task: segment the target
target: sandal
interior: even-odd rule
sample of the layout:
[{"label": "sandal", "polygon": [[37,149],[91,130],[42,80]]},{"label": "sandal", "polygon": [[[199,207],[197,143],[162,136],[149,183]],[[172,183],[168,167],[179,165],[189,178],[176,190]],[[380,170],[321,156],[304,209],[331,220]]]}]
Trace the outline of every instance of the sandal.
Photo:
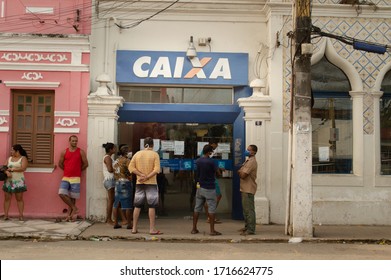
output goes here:
[{"label": "sandal", "polygon": [[215,232],[211,232],[210,235],[211,236],[215,236],[222,235],[220,232],[214,231]]},{"label": "sandal", "polygon": [[159,235],[164,234],[158,230],[159,231],[153,232],[148,233],[151,235]]}]

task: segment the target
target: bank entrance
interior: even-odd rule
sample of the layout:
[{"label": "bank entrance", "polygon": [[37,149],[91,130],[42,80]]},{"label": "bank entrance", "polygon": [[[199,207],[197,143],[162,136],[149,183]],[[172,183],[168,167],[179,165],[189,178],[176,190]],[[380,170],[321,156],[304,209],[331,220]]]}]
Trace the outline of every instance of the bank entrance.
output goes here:
[{"label": "bank entrance", "polygon": [[161,172],[158,176],[158,181],[161,200],[160,207],[158,211],[159,215],[176,216],[188,216],[192,213],[194,205],[195,183],[194,177],[195,171],[195,160],[200,157],[202,148],[211,141],[218,141],[218,146],[212,158],[220,168],[224,169],[223,175],[217,179],[221,190],[222,198],[218,207],[220,213],[231,217],[232,207],[232,199],[233,155],[232,149],[233,145],[233,124],[172,123],[150,122],[119,122],[119,144],[123,143],[129,145],[133,154],[140,150],[140,146],[143,147],[142,142],[146,137],[152,137],[154,140],[154,150],[159,153],[161,165]]},{"label": "bank entrance", "polygon": [[202,148],[212,140],[218,142],[218,146],[213,157],[217,165],[225,171],[218,180],[222,195],[222,199],[218,207],[218,212],[228,217],[241,218],[241,211],[239,185],[239,180],[234,169],[243,161],[244,129],[244,123],[241,110],[235,100],[250,92],[242,89],[237,91],[233,88],[199,88],[139,87],[122,85],[119,89],[120,94],[125,100],[124,105],[119,109],[118,130],[118,144],[125,144],[129,145],[133,154],[140,150],[144,138],[153,137],[155,151],[159,153],[161,164],[161,173],[158,177],[162,199],[159,214],[179,217],[188,216],[193,212],[195,162],[200,156]]}]

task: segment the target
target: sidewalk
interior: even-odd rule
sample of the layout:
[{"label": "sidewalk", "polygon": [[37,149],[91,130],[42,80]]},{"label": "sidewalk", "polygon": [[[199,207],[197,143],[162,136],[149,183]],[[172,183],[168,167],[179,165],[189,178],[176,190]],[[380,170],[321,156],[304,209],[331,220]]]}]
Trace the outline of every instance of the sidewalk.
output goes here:
[{"label": "sidewalk", "polygon": [[[221,232],[222,236],[209,236],[209,224],[201,219],[198,224],[199,234],[191,234],[192,224],[192,220],[180,218],[165,218],[163,217],[156,220],[157,228],[164,234],[156,236],[152,236],[148,234],[148,219],[140,219],[139,223],[138,234],[132,234],[131,230],[127,230],[126,226],[120,229],[116,229],[104,223],[94,222],[83,220],[79,220],[75,222],[55,222],[55,220],[50,220],[34,219],[21,222],[16,219],[12,219],[7,221],[0,220],[0,240],[4,240],[17,238],[22,239],[51,240],[78,240],[107,241],[115,239],[135,241],[153,240],[165,242],[219,242],[223,243],[252,242],[275,242],[284,243],[301,241],[284,234],[285,229],[284,225],[257,225],[257,235],[241,236],[238,231],[243,226],[243,222],[229,219],[222,219],[222,223],[216,225],[216,230]],[[302,242],[357,242],[387,244],[391,245],[391,226],[348,226],[338,225],[334,226],[328,225],[314,226],[314,238],[304,238]]]}]

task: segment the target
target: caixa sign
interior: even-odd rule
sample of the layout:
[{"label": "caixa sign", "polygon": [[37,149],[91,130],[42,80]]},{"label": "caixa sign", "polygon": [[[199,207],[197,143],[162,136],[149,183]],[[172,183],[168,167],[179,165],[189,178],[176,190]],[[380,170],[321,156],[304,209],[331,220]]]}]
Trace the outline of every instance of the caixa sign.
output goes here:
[{"label": "caixa sign", "polygon": [[213,85],[238,86],[248,85],[248,54],[244,53],[198,53],[196,58],[190,59],[186,57],[186,52],[168,52],[146,51],[133,51],[117,50],[116,83],[157,84]]}]

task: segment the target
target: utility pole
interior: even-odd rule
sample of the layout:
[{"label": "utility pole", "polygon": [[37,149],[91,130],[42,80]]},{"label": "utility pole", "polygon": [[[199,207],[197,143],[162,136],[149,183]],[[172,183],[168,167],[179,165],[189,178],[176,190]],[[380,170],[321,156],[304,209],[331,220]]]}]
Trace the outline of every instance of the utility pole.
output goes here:
[{"label": "utility pole", "polygon": [[292,161],[291,166],[292,170],[291,193],[291,217],[290,234],[294,237],[313,237],[312,210],[312,137],[311,114],[311,57],[312,53],[311,34],[312,25],[311,20],[311,7],[310,0],[295,0],[294,15],[294,36],[295,48],[293,68],[293,91],[291,124],[292,134]]}]

